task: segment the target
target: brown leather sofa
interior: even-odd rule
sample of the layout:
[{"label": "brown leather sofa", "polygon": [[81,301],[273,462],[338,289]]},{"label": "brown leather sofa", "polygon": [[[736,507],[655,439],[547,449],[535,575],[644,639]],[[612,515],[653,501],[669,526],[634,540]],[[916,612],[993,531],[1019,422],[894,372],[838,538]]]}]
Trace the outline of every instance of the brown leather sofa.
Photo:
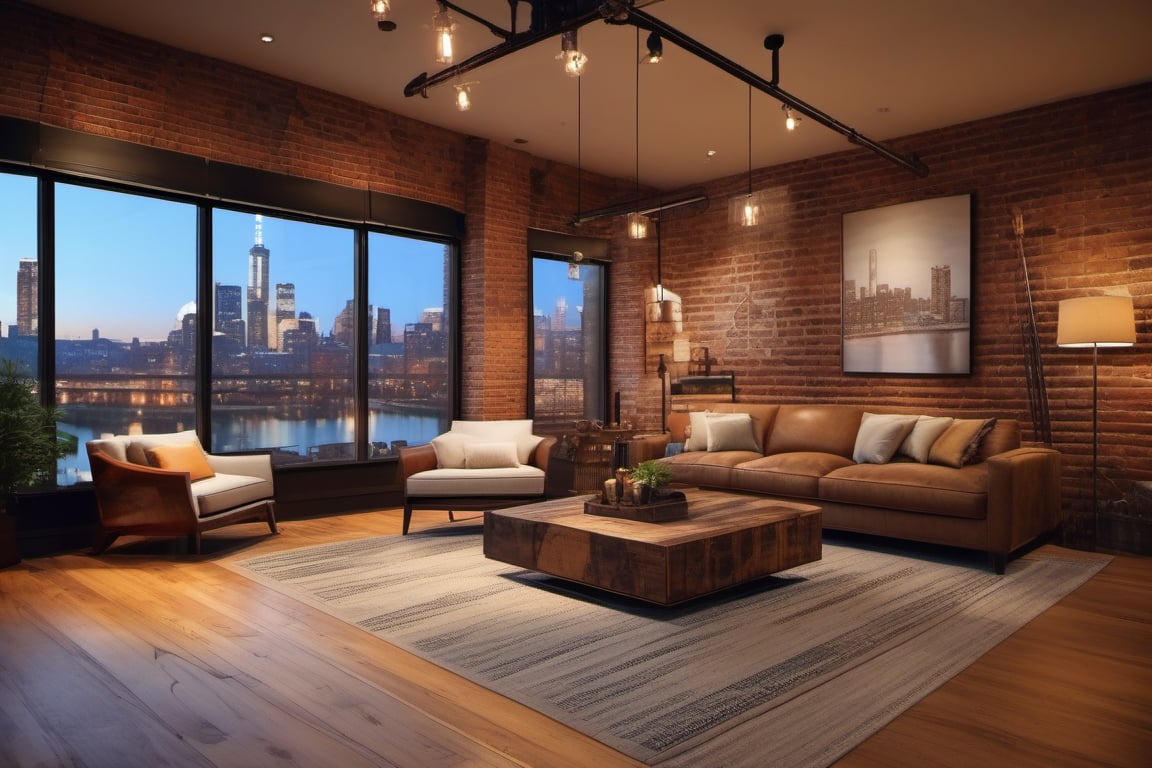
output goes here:
[{"label": "brown leather sofa", "polygon": [[[733,450],[688,450],[660,459],[673,467],[673,482],[799,500],[822,507],[824,529],[849,531],[986,551],[996,572],[1003,573],[1010,554],[1055,528],[1060,520],[1060,454],[1051,448],[1021,446],[1019,425],[1015,420],[1001,418],[967,448],[971,454],[955,466],[897,455],[885,463],[852,460],[865,414],[897,414],[870,406],[721,403],[708,405],[709,413],[749,413],[756,444]],[[683,443],[690,438],[690,413],[673,413],[669,420],[671,434],[638,447],[637,456],[664,456],[664,443]]]}]

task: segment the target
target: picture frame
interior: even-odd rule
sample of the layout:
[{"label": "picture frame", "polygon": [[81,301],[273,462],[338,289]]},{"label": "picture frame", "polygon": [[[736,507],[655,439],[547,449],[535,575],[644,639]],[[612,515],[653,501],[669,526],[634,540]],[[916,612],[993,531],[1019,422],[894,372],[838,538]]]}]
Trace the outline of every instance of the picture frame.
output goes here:
[{"label": "picture frame", "polygon": [[851,374],[952,376],[971,375],[972,194],[960,194],[842,214],[842,371]]}]

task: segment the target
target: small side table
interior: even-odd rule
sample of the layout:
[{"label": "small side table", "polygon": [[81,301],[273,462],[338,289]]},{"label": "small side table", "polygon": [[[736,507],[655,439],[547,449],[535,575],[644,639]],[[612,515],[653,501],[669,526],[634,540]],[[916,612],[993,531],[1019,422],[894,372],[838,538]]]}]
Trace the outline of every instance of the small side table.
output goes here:
[{"label": "small side table", "polygon": [[636,430],[610,427],[599,430],[584,431],[564,435],[559,439],[551,457],[552,466],[548,473],[556,472],[558,478],[570,478],[567,489],[572,495],[601,492],[604,481],[612,476],[615,469],[612,465],[613,447],[617,441],[629,441],[636,434]]}]

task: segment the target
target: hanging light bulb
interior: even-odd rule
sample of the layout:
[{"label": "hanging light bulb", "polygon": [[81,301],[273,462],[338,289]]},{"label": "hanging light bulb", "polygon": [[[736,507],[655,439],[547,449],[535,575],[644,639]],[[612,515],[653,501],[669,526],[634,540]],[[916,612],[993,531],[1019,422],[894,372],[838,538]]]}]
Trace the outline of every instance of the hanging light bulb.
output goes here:
[{"label": "hanging light bulb", "polygon": [[436,55],[435,62],[443,64],[452,64],[454,59],[453,34],[456,27],[455,22],[449,14],[446,6],[441,2],[439,12],[433,16],[433,28],[436,38]]},{"label": "hanging light bulb", "polygon": [[787,131],[793,131],[801,120],[801,116],[794,115],[791,107],[785,104],[781,106],[786,116],[785,124]]},{"label": "hanging light bulb", "polygon": [[391,31],[396,28],[396,24],[387,18],[390,11],[390,0],[370,0],[370,8],[378,27],[382,31]]},{"label": "hanging light bulb", "polygon": [[587,56],[579,50],[576,29],[561,33],[561,52],[556,58],[562,62],[566,74],[572,77],[580,77],[583,73],[587,60]]},{"label": "hanging light bulb", "polygon": [[456,97],[455,102],[457,110],[461,112],[467,111],[471,108],[470,87],[471,83],[463,83],[454,85],[456,92]]},{"label": "hanging light bulb", "polygon": [[655,32],[651,32],[647,39],[647,51],[646,61],[651,64],[659,63],[663,55],[663,46],[661,37]]},{"label": "hanging light bulb", "polygon": [[741,218],[741,226],[755,226],[758,222],[759,209],[755,202],[750,192],[745,198],[744,204],[742,209]]},{"label": "hanging light bulb", "polygon": [[638,212],[629,213],[627,219],[628,236],[633,239],[643,239],[647,237],[648,229],[648,218]]}]

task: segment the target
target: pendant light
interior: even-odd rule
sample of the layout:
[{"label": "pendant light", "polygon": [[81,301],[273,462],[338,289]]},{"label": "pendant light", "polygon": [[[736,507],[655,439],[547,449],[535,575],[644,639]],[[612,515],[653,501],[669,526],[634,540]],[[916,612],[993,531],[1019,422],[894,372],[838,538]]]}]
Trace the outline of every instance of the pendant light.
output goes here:
[{"label": "pendant light", "polygon": [[635,119],[634,123],[635,137],[635,158],[634,199],[637,209],[627,215],[627,234],[632,239],[646,239],[648,228],[648,218],[639,212],[639,156],[640,152],[639,141],[640,96],[639,35],[639,27],[636,31],[635,97]]},{"label": "pendant light", "polygon": [[752,194],[752,89],[750,84],[748,90],[748,179],[747,190],[740,219],[741,225],[747,227],[755,226],[758,222],[759,214],[758,207],[755,203]]},{"label": "pendant light", "polygon": [[436,39],[436,53],[435,62],[443,64],[452,64],[454,60],[454,53],[453,36],[456,24],[448,12],[446,4],[442,2],[439,5],[439,11],[434,15],[432,24]]}]

